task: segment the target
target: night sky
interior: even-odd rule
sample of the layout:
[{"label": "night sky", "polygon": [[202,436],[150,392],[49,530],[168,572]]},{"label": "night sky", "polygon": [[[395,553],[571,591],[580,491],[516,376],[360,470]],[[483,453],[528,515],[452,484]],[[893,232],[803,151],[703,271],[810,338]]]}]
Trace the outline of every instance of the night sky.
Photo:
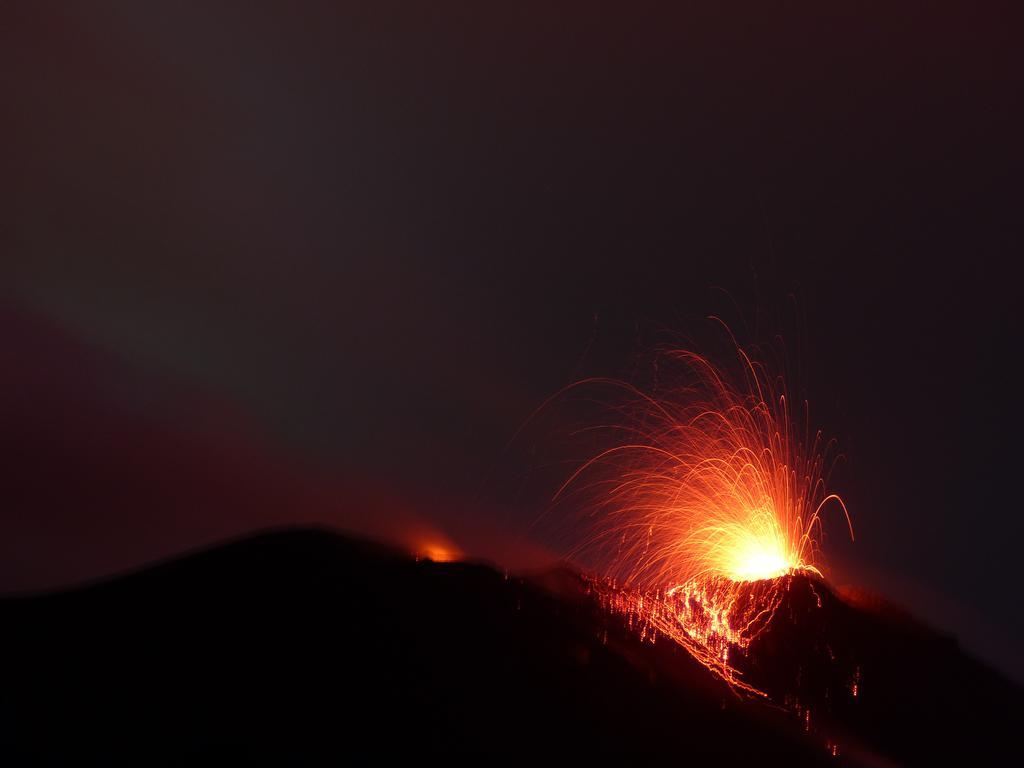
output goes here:
[{"label": "night sky", "polygon": [[511,544],[535,510],[514,508],[498,478],[518,472],[508,441],[546,396],[583,375],[627,376],[657,328],[690,333],[725,305],[760,333],[795,304],[799,308],[803,383],[814,423],[839,440],[846,456],[835,481],[855,520],[858,541],[851,547],[837,524],[826,544],[838,578],[899,600],[997,666],[1024,680],[1020,623],[1021,477],[1022,163],[1024,58],[1009,10],[931,3],[530,3],[171,4],[6,5],[0,26],[3,207],[0,271],[0,591],[48,588],[80,582],[260,527],[317,522],[406,543],[437,536],[473,556],[527,558]]}]

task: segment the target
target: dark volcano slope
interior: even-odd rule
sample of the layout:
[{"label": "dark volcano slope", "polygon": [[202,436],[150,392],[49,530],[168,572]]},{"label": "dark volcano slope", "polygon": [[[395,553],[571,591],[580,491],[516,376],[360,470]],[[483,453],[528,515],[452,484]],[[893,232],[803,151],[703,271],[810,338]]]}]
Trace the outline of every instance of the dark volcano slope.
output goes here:
[{"label": "dark volcano slope", "polygon": [[708,752],[728,762],[774,756],[787,762],[818,762],[822,752],[797,733],[757,716],[680,652],[671,676],[656,672],[638,642],[625,649],[606,639],[600,616],[582,594],[580,579],[567,573],[548,574],[546,581],[567,592],[562,596],[481,565],[417,561],[381,548],[316,530],[265,534],[74,592],[0,602],[3,639],[0,738],[6,757],[151,759],[215,754],[281,757],[341,757],[347,754],[476,750],[542,754],[545,749],[574,754],[613,750]]},{"label": "dark volcano slope", "polygon": [[828,743],[837,743],[848,755],[883,755],[904,765],[975,764],[986,755],[1002,755],[1008,760],[1019,751],[1019,735],[1024,729],[1024,691],[963,652],[956,640],[930,630],[892,605],[856,606],[839,598],[818,578],[800,575],[787,577],[787,592],[767,631],[758,637],[738,663],[747,680],[795,712],[806,728]]},{"label": "dark volcano slope", "polygon": [[[867,716],[821,702],[835,700],[846,681],[847,652],[856,657],[884,619],[867,616],[828,595],[821,609],[805,604],[800,587],[791,588],[782,618],[750,656],[750,675],[784,696],[794,668],[801,672],[800,705],[813,708],[815,727],[805,734],[803,718],[759,702],[742,701],[673,644],[644,644],[596,607],[580,577],[563,570],[529,579],[508,578],[484,565],[418,562],[393,551],[320,531],[285,531],[257,536],[94,586],[60,594],[0,601],[0,760],[64,758],[153,760],[213,756],[342,758],[346,755],[476,750],[520,754],[585,754],[616,751],[672,753],[677,759],[727,763],[812,764],[827,760],[823,735],[839,734],[848,759],[886,752],[904,761],[933,754],[951,728],[960,727],[957,745],[986,737],[984,718],[961,722],[964,709],[941,705],[928,744],[918,743],[926,722],[914,711],[939,690],[964,682],[945,667],[927,681],[902,674],[882,683],[886,668],[868,657],[861,663]],[[973,706],[1007,709],[1021,700],[1018,693],[978,666],[983,684],[968,691],[994,697]],[[838,672],[823,662],[834,627],[849,635],[850,649],[840,651]],[[895,738],[872,718],[895,713],[905,719],[910,738]],[[946,666],[975,670],[949,642]],[[904,685],[921,686],[900,699]]]}]

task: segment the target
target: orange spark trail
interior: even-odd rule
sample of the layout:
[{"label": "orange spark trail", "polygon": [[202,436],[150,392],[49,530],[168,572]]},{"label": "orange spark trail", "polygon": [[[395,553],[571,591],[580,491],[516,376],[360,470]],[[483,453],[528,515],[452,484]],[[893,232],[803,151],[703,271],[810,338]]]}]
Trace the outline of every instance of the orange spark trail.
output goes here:
[{"label": "orange spark trail", "polygon": [[653,395],[621,382],[613,383],[626,399],[612,408],[615,419],[588,431],[612,437],[612,444],[582,464],[555,494],[555,504],[572,502],[587,535],[569,554],[605,578],[597,592],[604,606],[629,617],[645,637],[664,635],[684,646],[695,658],[739,689],[757,693],[738,678],[729,654],[744,651],[769,622],[787,587],[786,575],[804,570],[819,575],[823,509],[833,504],[843,513],[852,539],[852,522],[840,497],[827,491],[826,463],[833,447],[818,431],[811,437],[804,403],[802,419],[793,417],[784,378],[733,341],[735,365],[719,368],[707,358],[684,349],[667,352],[659,361],[663,375],[675,383]]}]

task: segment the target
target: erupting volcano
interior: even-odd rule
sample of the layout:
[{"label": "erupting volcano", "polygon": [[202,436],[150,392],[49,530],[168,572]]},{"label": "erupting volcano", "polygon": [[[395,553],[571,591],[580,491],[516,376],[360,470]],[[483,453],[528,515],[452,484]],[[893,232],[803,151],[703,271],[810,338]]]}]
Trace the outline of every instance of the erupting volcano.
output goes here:
[{"label": "erupting volcano", "polygon": [[610,386],[626,397],[611,406],[612,420],[584,430],[608,438],[611,444],[583,463],[555,494],[555,502],[575,509],[585,537],[569,554],[601,578],[593,585],[606,607],[625,614],[645,637],[669,636],[736,687],[760,693],[739,678],[729,653],[744,650],[770,621],[788,583],[783,577],[802,572],[821,578],[822,515],[831,507],[844,518],[852,539],[854,528],[842,499],[827,488],[834,460],[834,442],[811,430],[806,400],[794,410],[783,372],[770,364],[760,350],[741,347],[729,333],[734,359],[724,366],[689,350],[673,349],[658,356],[658,385],[652,393],[622,381],[588,380],[573,386]]}]

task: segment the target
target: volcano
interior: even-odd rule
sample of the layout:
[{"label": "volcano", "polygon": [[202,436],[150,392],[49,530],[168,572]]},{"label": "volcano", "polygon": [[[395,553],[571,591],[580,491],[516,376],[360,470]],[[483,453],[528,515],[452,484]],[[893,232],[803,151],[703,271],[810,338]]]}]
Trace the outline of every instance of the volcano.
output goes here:
[{"label": "volcano", "polygon": [[1015,752],[1017,735],[1024,724],[1024,691],[963,652],[955,640],[934,632],[893,607],[842,599],[817,577],[801,574],[781,577],[782,601],[768,625],[735,666],[765,697],[742,696],[672,642],[639,636],[626,617],[604,609],[590,579],[568,568],[512,576],[484,563],[436,562],[322,530],[301,529],[260,534],[76,590],[1,600],[0,754],[7,762],[34,759],[139,760],[206,757],[341,758],[354,754],[483,752],[517,754],[663,753],[721,763],[800,764],[924,764]]}]

